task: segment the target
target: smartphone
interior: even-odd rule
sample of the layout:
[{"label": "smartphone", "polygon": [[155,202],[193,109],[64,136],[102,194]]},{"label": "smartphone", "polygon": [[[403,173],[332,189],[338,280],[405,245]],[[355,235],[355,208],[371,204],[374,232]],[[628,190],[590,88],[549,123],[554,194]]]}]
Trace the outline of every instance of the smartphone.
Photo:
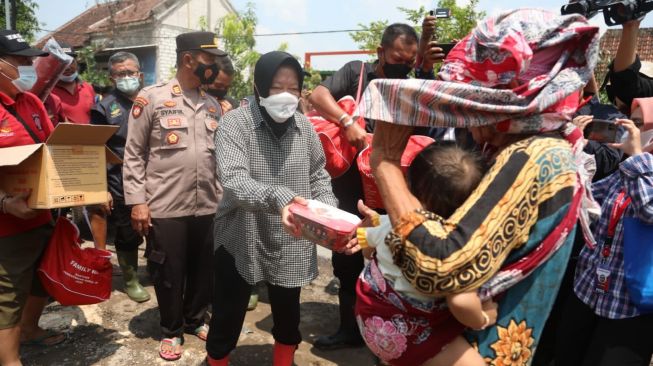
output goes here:
[{"label": "smartphone", "polygon": [[448,8],[437,8],[435,9],[430,11],[430,15],[435,17],[439,19],[444,18],[450,18],[451,16],[451,10]]},{"label": "smartphone", "polygon": [[445,58],[448,54],[456,44],[457,43],[434,43],[433,46],[438,47],[442,49],[445,56]]},{"label": "smartphone", "polygon": [[613,143],[617,142],[618,127],[613,121],[597,119],[593,119],[586,127],[584,131],[585,138],[591,140],[603,143]]}]

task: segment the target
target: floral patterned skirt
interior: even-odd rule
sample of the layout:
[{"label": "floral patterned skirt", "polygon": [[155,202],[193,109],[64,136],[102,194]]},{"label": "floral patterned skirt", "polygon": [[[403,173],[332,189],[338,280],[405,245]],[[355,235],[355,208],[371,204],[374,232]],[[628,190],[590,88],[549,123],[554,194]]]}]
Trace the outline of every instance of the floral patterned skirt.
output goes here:
[{"label": "floral patterned skirt", "polygon": [[361,333],[368,347],[373,353],[384,361],[392,365],[403,366],[419,366],[439,353],[444,346],[463,333],[464,326],[456,320],[446,307],[442,301],[428,303],[424,303],[408,299],[399,295],[382,275],[377,265],[376,260],[372,260],[364,269],[357,282],[357,299],[355,309],[356,316]]}]

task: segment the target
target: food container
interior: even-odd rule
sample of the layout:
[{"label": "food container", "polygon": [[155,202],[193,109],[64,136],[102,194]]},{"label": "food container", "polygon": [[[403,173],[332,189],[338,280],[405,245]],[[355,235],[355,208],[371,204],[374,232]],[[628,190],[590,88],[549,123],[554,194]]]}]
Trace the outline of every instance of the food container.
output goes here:
[{"label": "food container", "polygon": [[355,234],[356,229],[361,221],[357,216],[315,200],[308,200],[308,205],[294,204],[289,208],[294,217],[296,224],[300,227],[303,237],[315,243],[331,250],[338,250],[344,247]]}]

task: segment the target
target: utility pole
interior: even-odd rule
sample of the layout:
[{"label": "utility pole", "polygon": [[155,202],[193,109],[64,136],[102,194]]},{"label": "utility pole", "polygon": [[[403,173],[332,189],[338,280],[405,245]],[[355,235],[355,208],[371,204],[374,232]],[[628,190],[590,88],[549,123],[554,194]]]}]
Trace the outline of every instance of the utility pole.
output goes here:
[{"label": "utility pole", "polygon": [[17,7],[16,0],[4,0],[5,10],[6,29],[11,30],[16,30]]}]

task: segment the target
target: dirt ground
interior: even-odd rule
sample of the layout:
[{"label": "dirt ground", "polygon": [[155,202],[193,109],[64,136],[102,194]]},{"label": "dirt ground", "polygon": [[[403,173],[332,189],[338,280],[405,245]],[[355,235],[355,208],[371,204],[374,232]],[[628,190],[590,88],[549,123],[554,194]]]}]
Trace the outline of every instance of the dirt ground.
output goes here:
[{"label": "dirt ground", "polygon": [[[205,355],[204,343],[195,337],[186,335],[183,358],[175,362],[168,362],[159,358],[157,351],[160,338],[159,327],[159,315],[153,288],[145,272],[145,261],[141,258],[139,273],[153,299],[140,305],[133,302],[120,290],[114,290],[110,300],[96,305],[64,307],[55,302],[48,305],[41,320],[41,326],[69,332],[69,338],[65,343],[51,348],[21,347],[22,358],[26,366],[65,365],[107,365],[202,365]],[[365,347],[360,348],[323,352],[313,348],[312,344],[317,336],[335,331],[338,325],[337,298],[337,282],[332,280],[332,270],[327,252],[322,251],[319,260],[320,275],[313,283],[302,290],[301,301],[301,331],[304,339],[295,355],[295,365],[300,366],[325,366],[336,365],[371,366],[375,364],[373,357]],[[248,312],[237,347],[230,357],[231,365],[244,366],[271,365],[273,339],[271,333],[272,319],[265,289],[261,287],[259,304],[256,310]],[[121,289],[121,274],[114,255],[114,289]]]}]

